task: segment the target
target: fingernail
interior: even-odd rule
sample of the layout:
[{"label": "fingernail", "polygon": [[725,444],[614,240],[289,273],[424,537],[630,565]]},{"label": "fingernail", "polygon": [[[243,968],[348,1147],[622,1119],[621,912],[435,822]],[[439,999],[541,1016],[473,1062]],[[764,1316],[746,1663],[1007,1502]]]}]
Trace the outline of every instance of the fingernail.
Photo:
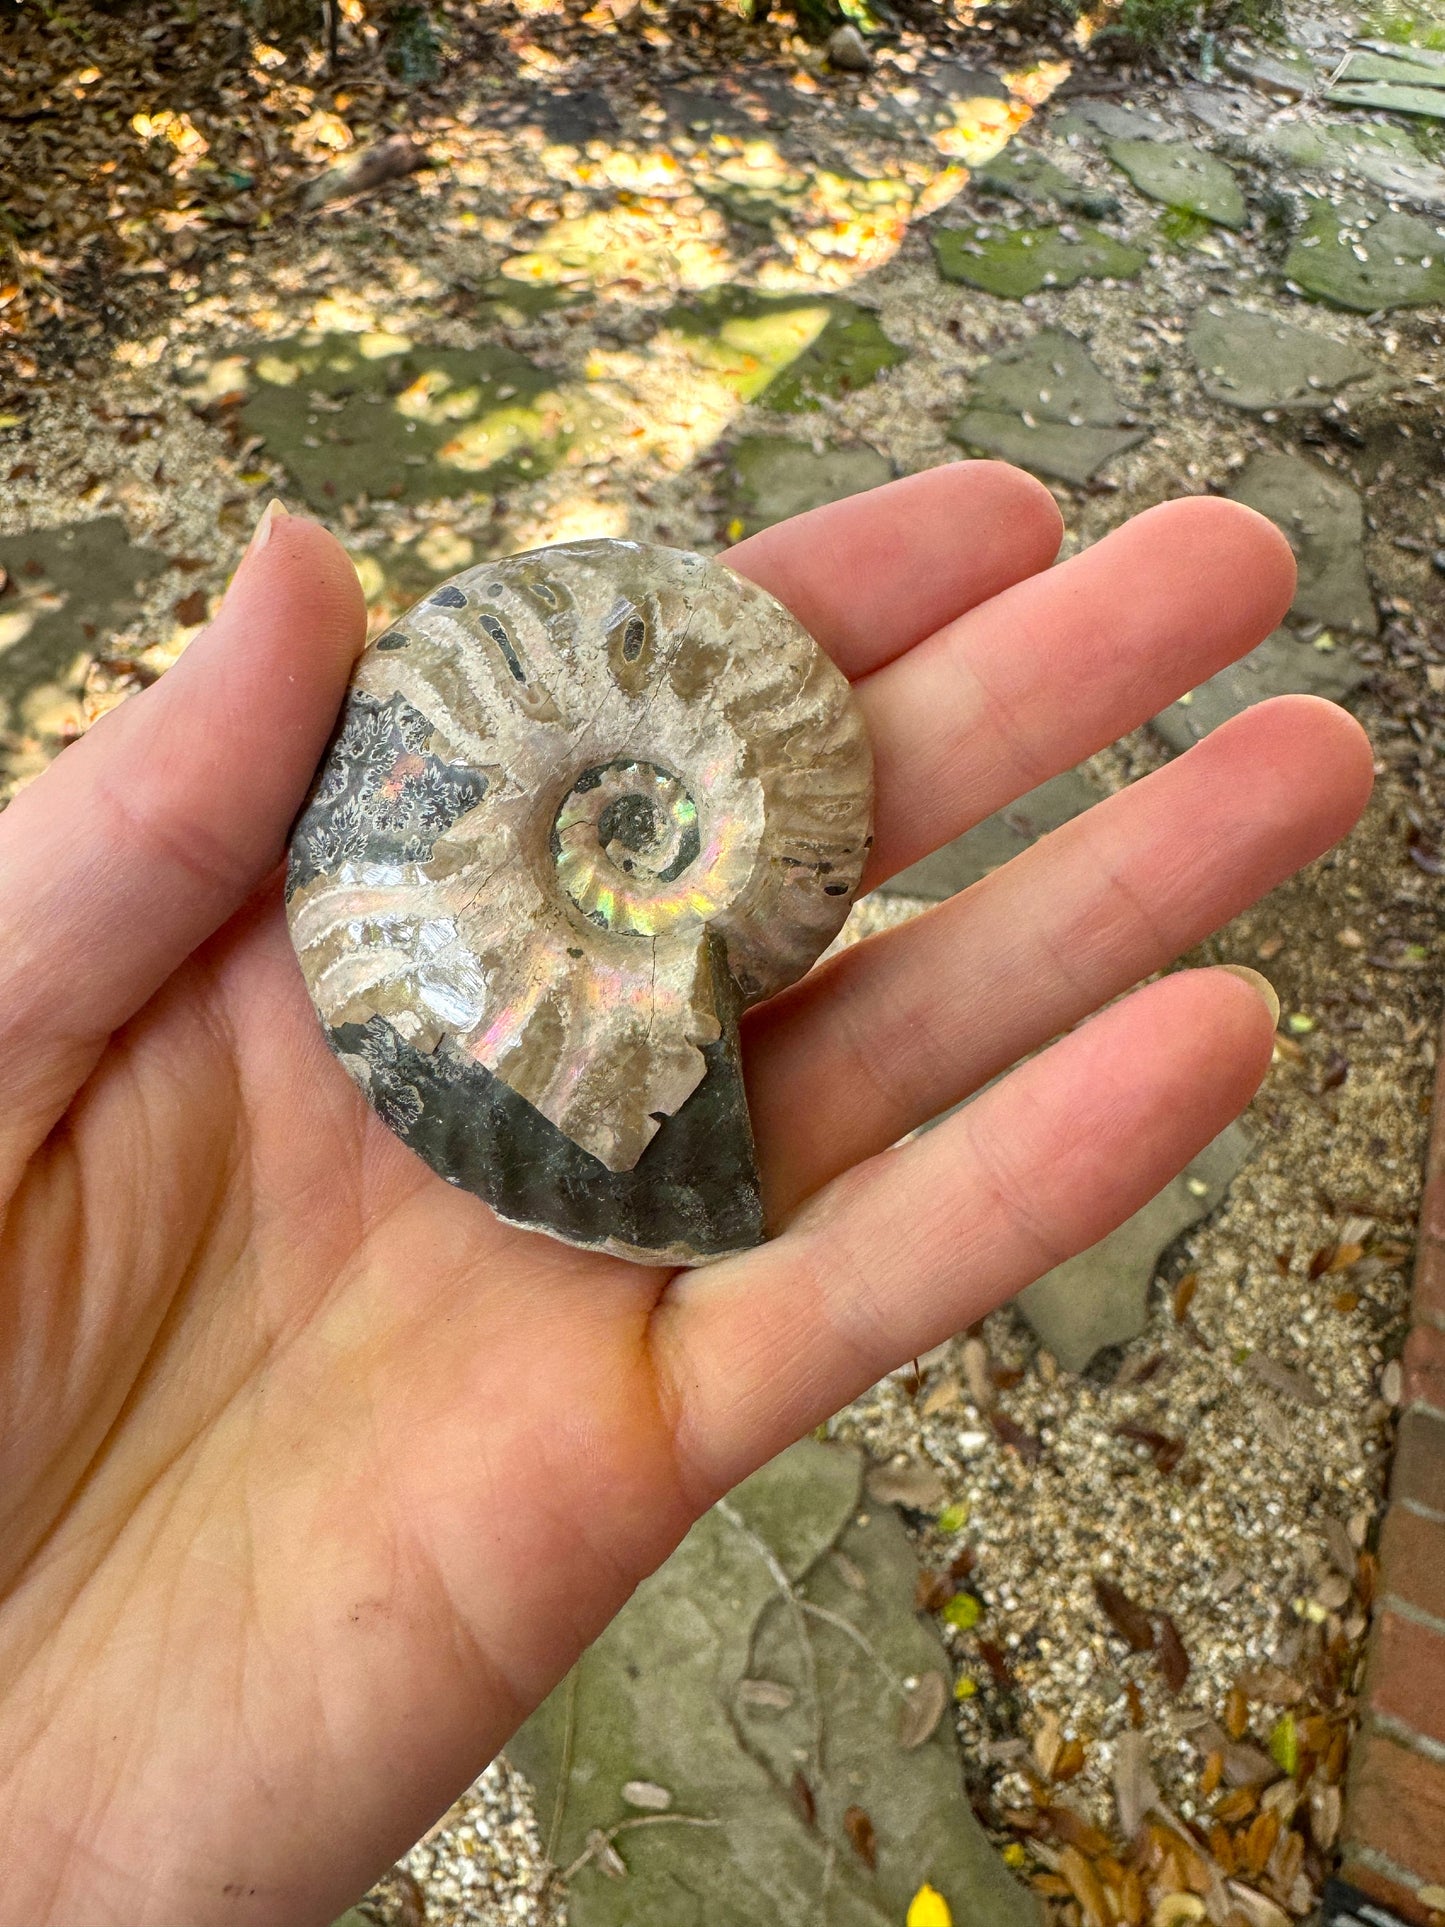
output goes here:
[{"label": "fingernail", "polygon": [[272,498],[267,503],[254,529],[246,551],[247,558],[263,549],[269,540],[275,520],[288,516],[288,512],[279,498]]},{"label": "fingernail", "polygon": [[236,581],[249,560],[266,546],[277,518],[288,516],[288,511],[279,499],[273,497],[266,505],[254,528],[246,549],[240,561],[227,584],[222,600],[222,606],[232,592]]},{"label": "fingernail", "polygon": [[1273,1024],[1278,1027],[1281,1010],[1279,998],[1272,984],[1262,973],[1248,966],[1237,964],[1227,964],[1219,967],[1235,976],[1255,990],[1269,1008]]}]

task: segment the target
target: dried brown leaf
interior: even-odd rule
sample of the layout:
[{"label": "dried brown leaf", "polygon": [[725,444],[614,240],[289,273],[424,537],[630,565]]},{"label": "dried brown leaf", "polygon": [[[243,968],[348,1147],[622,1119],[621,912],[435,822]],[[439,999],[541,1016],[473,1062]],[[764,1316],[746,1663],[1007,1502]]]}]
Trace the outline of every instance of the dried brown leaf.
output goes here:
[{"label": "dried brown leaf", "polygon": [[204,590],[197,589],[176,601],[172,612],[177,622],[186,627],[193,627],[205,621],[208,607],[208,598]]},{"label": "dried brown leaf", "polygon": [[1085,1747],[1076,1737],[1065,1741],[1054,1764],[1052,1776],[1055,1782],[1064,1783],[1076,1777],[1083,1769],[1086,1758]]},{"label": "dried brown leaf", "polygon": [[1309,1822],[1311,1837],[1322,1851],[1327,1851],[1333,1847],[1338,1836],[1342,1814],[1342,1796],[1338,1786],[1328,1784],[1317,1779],[1310,1787],[1309,1800]]},{"label": "dried brown leaf", "polygon": [[1249,1927],[1289,1927],[1289,1917],[1280,1907],[1257,1891],[1235,1880],[1227,1882],[1229,1898],[1244,1915]]},{"label": "dried brown leaf", "polygon": [[937,1728],[948,1699],[948,1684],[941,1672],[929,1671],[921,1675],[909,1690],[900,1718],[898,1730],[898,1744],[906,1751],[915,1750],[926,1742]]},{"label": "dried brown leaf", "polygon": [[1036,1464],[1042,1457],[1044,1447],[1038,1437],[1018,1424],[1006,1414],[995,1410],[989,1414],[995,1432],[1003,1444],[1016,1452],[1025,1463]]},{"label": "dried brown leaf", "polygon": [[1161,1612],[1157,1616],[1156,1651],[1160,1671],[1170,1692],[1176,1696],[1183,1689],[1191,1670],[1191,1661],[1174,1621],[1169,1614]]},{"label": "dried brown leaf", "polygon": [[1173,1313],[1176,1323],[1184,1323],[1198,1289],[1198,1274],[1192,1271],[1184,1274],[1175,1287],[1173,1295]]},{"label": "dried brown leaf", "polygon": [[1059,1871],[1083,1913],[1084,1927],[1109,1927],[1110,1912],[1103,1888],[1095,1871],[1077,1848],[1065,1847],[1061,1854]]},{"label": "dried brown leaf", "polygon": [[1121,1733],[1116,1740],[1113,1776],[1113,1787],[1121,1834],[1126,1841],[1133,1842],[1145,1817],[1158,1802],[1160,1790],[1151,1770],[1148,1739],[1144,1733],[1131,1729]]},{"label": "dried brown leaf", "polygon": [[1240,1788],[1264,1786],[1279,1777],[1279,1769],[1273,1759],[1260,1748],[1245,1744],[1231,1744],[1224,1750],[1225,1779],[1233,1787]]},{"label": "dried brown leaf", "polygon": [[1266,1809],[1259,1812],[1252,1821],[1245,1836],[1238,1858],[1241,1871],[1256,1878],[1263,1874],[1280,1833],[1279,1814]]},{"label": "dried brown leaf", "polygon": [[874,1825],[866,1811],[854,1804],[846,1809],[843,1816],[844,1830],[855,1852],[870,1871],[875,1870],[877,1861],[877,1843]]},{"label": "dried brown leaf", "polygon": [[1168,1475],[1176,1469],[1186,1450],[1185,1441],[1168,1435],[1154,1429],[1130,1424],[1120,1424],[1114,1428],[1115,1435],[1144,1446],[1153,1458],[1156,1468],[1161,1474]]},{"label": "dried brown leaf", "polygon": [[912,1510],[935,1512],[945,1503],[946,1494],[942,1479],[934,1467],[921,1465],[877,1466],[868,1473],[866,1484],[868,1496],[878,1503],[891,1503]]},{"label": "dried brown leaf", "polygon": [[1016,1684],[1004,1650],[993,1640],[980,1636],[976,1642],[977,1650],[996,1686],[1005,1691],[1011,1691]]},{"label": "dried brown leaf", "polygon": [[815,1829],[817,1814],[816,1801],[811,1786],[800,1768],[794,1774],[790,1789],[792,1800],[805,1825],[810,1829]]},{"label": "dried brown leaf", "polygon": [[1314,1408],[1322,1407],[1326,1400],[1306,1374],[1263,1353],[1255,1352],[1248,1359],[1248,1370],[1259,1383],[1301,1404]]},{"label": "dried brown leaf", "polygon": [[1108,1837],[1071,1807],[1061,1802],[1046,1807],[1042,1816],[1050,1832],[1061,1845],[1070,1846],[1093,1858],[1106,1854],[1109,1848]]},{"label": "dried brown leaf", "polygon": [[1153,1621],[1149,1613],[1134,1602],[1116,1582],[1102,1575],[1094,1575],[1093,1588],[1097,1602],[1114,1629],[1134,1651],[1145,1652],[1153,1650],[1155,1642]]},{"label": "dried brown leaf", "polygon": [[[1267,1665],[1259,1668],[1249,1669],[1239,1675],[1236,1689],[1242,1698],[1275,1706],[1292,1706],[1300,1703],[1305,1696],[1304,1684],[1293,1675],[1276,1665]],[[1232,1737],[1241,1738],[1247,1722],[1247,1717],[1236,1733],[1231,1726]]]},{"label": "dried brown leaf", "polygon": [[958,1588],[948,1575],[923,1568],[918,1574],[915,1586],[915,1610],[927,1613],[937,1613]]},{"label": "dried brown leaf", "polygon": [[1050,1779],[1063,1744],[1063,1737],[1060,1722],[1053,1712],[1045,1710],[1040,1725],[1033,1738],[1032,1747],[1033,1756],[1039,1771],[1045,1779]]}]

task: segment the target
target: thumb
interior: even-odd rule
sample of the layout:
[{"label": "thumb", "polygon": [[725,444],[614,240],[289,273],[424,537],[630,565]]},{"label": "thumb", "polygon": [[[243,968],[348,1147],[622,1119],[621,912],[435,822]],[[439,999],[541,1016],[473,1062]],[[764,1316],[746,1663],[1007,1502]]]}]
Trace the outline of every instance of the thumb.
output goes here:
[{"label": "thumb", "polygon": [[44,1134],[89,1071],[109,1035],[147,1001],[187,955],[233,913],[274,866],[331,730],[350,669],[366,635],[364,602],[353,567],[339,543],[315,523],[290,517],[274,502],[264,514],[214,620],[159,683],[106,716],[0,815],[0,1142]]}]

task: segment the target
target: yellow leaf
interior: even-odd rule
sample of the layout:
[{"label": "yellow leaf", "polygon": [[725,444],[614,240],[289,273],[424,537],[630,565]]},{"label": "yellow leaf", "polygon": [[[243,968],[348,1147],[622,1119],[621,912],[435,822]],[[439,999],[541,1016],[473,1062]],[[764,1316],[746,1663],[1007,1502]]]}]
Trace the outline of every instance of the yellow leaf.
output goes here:
[{"label": "yellow leaf", "polygon": [[925,1883],[916,1893],[909,1907],[906,1918],[906,1927],[953,1927],[953,1918],[949,1907],[943,1896],[930,1885]]}]

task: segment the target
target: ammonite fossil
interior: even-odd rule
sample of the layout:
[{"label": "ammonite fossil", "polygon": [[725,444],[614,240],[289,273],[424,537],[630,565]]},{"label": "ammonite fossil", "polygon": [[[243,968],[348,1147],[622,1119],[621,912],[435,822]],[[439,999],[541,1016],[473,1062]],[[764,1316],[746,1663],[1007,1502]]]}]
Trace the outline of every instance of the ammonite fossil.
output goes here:
[{"label": "ammonite fossil", "polygon": [[699,555],[616,540],[534,550],[451,578],[366,649],[291,847],[286,894],[293,942],[331,1044],[384,1121],[441,1175],[484,1199],[504,1219],[645,1262],[695,1263],[761,1242],[764,1222],[739,1058],[739,1014],[798,978],[838,931],[852,902],[870,843],[871,755],[847,682],[790,613],[762,590]]}]

